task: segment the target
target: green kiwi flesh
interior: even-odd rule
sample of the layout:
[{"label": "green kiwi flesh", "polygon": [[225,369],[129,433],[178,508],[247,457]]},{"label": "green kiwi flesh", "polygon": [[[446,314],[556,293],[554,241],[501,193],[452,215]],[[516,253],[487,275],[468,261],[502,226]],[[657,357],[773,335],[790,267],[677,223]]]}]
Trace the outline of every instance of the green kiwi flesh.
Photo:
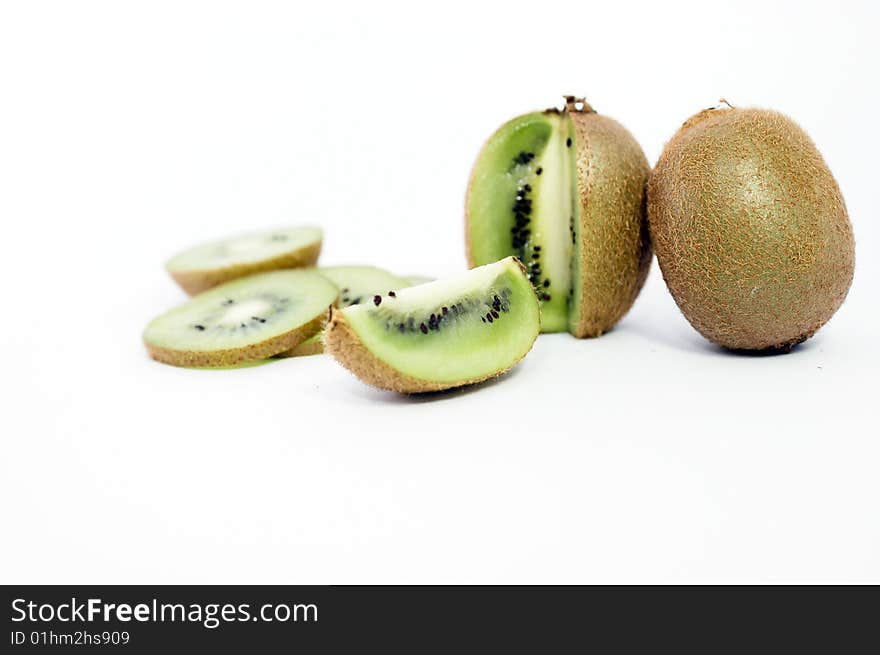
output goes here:
[{"label": "green kiwi flesh", "polygon": [[407,393],[441,390],[487,379],[508,370],[527,354],[540,330],[540,307],[524,267],[517,259],[510,257],[455,276],[377,297],[368,303],[332,310],[324,335],[324,349],[363,381],[381,388]]},{"label": "green kiwi flesh", "polygon": [[466,200],[468,253],[471,266],[483,265],[511,255],[521,260],[541,302],[543,332],[565,331],[568,326],[568,298],[571,285],[571,264],[573,244],[572,226],[577,220],[572,216],[576,211],[574,169],[573,127],[567,115],[556,111],[523,115],[504,124],[485,145],[474,167]]},{"label": "green kiwi flesh", "polygon": [[143,338],[149,353],[156,360],[177,366],[208,367],[230,366],[244,362],[268,357],[293,348],[320,331],[330,306],[336,302],[338,293],[336,287],[321,275],[311,271],[286,270],[259,274],[232,281],[202,293],[151,321],[144,331]]},{"label": "green kiwi flesh", "polygon": [[665,147],[649,182],[648,201],[650,227],[663,277],[683,314],[704,337],[728,349],[787,351],[816,332],[844,302],[855,270],[853,233],[839,187],[821,154],[805,132],[792,119],[770,110],[730,107],[706,110],[691,117]]},{"label": "green kiwi flesh", "polygon": [[322,231],[315,227],[292,227],[288,228],[246,234],[202,244],[177,254],[166,262],[166,269],[184,290],[193,295],[233,279],[265,271],[312,266],[317,261],[322,245]]}]

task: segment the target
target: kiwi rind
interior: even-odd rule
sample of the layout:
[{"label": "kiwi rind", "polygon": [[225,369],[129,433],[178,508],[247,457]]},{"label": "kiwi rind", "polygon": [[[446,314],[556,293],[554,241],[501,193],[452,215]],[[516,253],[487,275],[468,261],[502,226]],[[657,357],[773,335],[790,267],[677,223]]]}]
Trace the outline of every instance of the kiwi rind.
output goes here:
[{"label": "kiwi rind", "polygon": [[254,274],[276,270],[307,267],[314,266],[318,260],[322,246],[322,239],[318,238],[317,242],[310,243],[296,249],[266,259],[209,268],[179,270],[172,264],[178,255],[166,261],[166,269],[171,276],[185,292],[192,296],[229,281]]},{"label": "kiwi rind", "polygon": [[687,120],[666,145],[651,176],[648,191],[649,222],[659,264],[669,290],[687,320],[708,340],[734,351],[786,351],[811,336],[833,316],[846,297],[854,273],[854,243],[852,229],[838,184],[810,137],[790,118],[770,110],[725,107],[703,110]]},{"label": "kiwi rind", "polygon": [[[573,245],[567,330],[578,338],[599,336],[615,325],[632,306],[647,278],[652,254],[646,207],[646,188],[650,167],[638,142],[620,123],[598,113],[581,98],[566,96],[565,109],[549,109],[543,114],[561,117],[562,129],[568,129],[573,146],[572,175],[573,216],[558,218],[567,222],[572,219]],[[479,264],[473,241],[471,203],[475,177],[472,172],[465,202],[466,243],[468,263],[472,267]],[[483,147],[477,159],[478,164],[495,136],[494,134]]]},{"label": "kiwi rind", "polygon": [[[344,309],[331,308],[328,324],[323,331],[323,340],[324,350],[362,381],[377,388],[407,394],[413,394],[438,391],[478,383],[499,376],[514,367],[531,349],[540,331],[540,307],[536,297],[533,293],[522,294],[534,303],[534,310],[538,318],[534,333],[528,346],[514,361],[493,371],[465,379],[437,381],[416,377],[400,371],[373,354],[365,345],[346,317]],[[525,267],[515,258],[510,258],[517,266],[519,271],[525,278],[526,272]]]},{"label": "kiwi rind", "polygon": [[574,271],[569,321],[569,332],[579,338],[596,337],[606,332],[628,312],[642,289],[650,268],[652,249],[647,220],[646,190],[650,167],[641,147],[628,130],[615,120],[598,113],[582,99],[567,97],[566,111],[571,118],[575,134],[577,181],[576,243],[573,258]]},{"label": "kiwi rind", "polygon": [[315,355],[324,353],[321,330],[319,332],[303,341],[294,348],[277,354],[275,357],[280,358],[286,358]]}]

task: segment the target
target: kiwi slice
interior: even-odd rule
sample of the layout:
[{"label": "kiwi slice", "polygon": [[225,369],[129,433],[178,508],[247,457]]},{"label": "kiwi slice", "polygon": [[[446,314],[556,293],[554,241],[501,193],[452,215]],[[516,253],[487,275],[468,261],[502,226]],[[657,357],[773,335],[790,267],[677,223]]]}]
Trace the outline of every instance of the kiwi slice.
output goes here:
[{"label": "kiwi slice", "polygon": [[322,243],[322,231],[315,227],[293,227],[284,229],[251,233],[199,245],[180,253],[167,261],[166,268],[171,275],[186,292],[193,295],[233,279],[260,272],[283,269],[313,266],[318,259]]},{"label": "kiwi slice", "polygon": [[527,114],[509,121],[490,137],[478,157],[471,176],[466,201],[466,239],[470,266],[485,264],[513,254],[522,260],[542,304],[543,332],[568,331],[578,337],[598,336],[617,322],[632,305],[646,278],[651,256],[644,201],[649,165],[640,147],[623,125],[599,114],[582,99],[567,96],[565,108]]},{"label": "kiwi slice", "polygon": [[[383,295],[421,282],[412,283],[409,279],[397,276],[383,269],[372,266],[355,266],[322,267],[315,270],[331,281],[340,291],[340,306],[345,307],[359,304],[363,302],[371,302],[376,295]],[[290,350],[279,354],[278,357],[293,357],[320,354],[324,352],[321,335],[317,334]],[[421,278],[427,282],[430,278]]]},{"label": "kiwi slice", "polygon": [[317,270],[337,286],[340,292],[340,306],[345,307],[371,301],[376,294],[384,294],[410,285],[407,281],[384,270],[373,266],[339,266],[335,267],[322,267]]},{"label": "kiwi slice", "polygon": [[[385,270],[371,266],[336,266],[315,269],[336,285],[340,292],[340,306],[345,307],[372,301],[376,295],[383,295],[404,287],[413,286],[407,279],[396,276]],[[323,343],[319,334],[305,341],[292,350],[279,354],[279,357],[288,357],[305,356],[323,353]]]},{"label": "kiwi slice", "polygon": [[514,366],[531,348],[540,330],[540,307],[524,267],[512,256],[498,262],[476,268],[460,275],[374,297],[370,302],[332,310],[324,336],[324,348],[364,382],[385,389],[406,393],[434,391],[478,382],[500,374]]},{"label": "kiwi slice", "polygon": [[298,345],[291,349],[283,352],[276,355],[277,358],[285,358],[316,355],[324,352],[322,340],[322,333],[319,332],[305,340]]},{"label": "kiwi slice", "polygon": [[143,335],[144,341],[151,356],[158,361],[178,366],[205,367],[228,366],[273,355],[291,349],[321,330],[329,306],[336,302],[338,292],[334,285],[314,271],[286,270],[253,275],[218,286],[161,315],[148,324]]},{"label": "kiwi slice", "polygon": [[436,279],[421,275],[410,275],[408,276],[403,276],[403,278],[406,282],[408,286],[416,286],[430,282],[434,281]]}]

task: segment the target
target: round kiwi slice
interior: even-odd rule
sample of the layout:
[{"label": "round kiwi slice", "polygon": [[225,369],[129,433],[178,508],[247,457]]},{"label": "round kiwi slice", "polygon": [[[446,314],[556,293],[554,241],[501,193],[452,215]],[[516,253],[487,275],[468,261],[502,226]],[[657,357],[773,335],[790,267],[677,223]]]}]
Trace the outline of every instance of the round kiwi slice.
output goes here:
[{"label": "round kiwi slice", "polygon": [[324,352],[322,340],[322,333],[319,332],[299,344],[291,349],[277,354],[276,358],[285,358],[316,355]]},{"label": "round kiwi slice", "polygon": [[227,366],[271,356],[290,349],[319,332],[327,315],[328,307],[336,301],[338,289],[321,275],[311,271],[288,270],[258,274],[230,282],[205,292],[154,319],[146,328],[143,337],[150,355],[156,360],[177,366],[208,367]]},{"label": "round kiwi slice", "polygon": [[[315,270],[334,283],[340,292],[340,306],[345,307],[371,301],[376,294],[383,295],[411,285],[408,280],[394,275],[382,269],[371,266],[338,266],[336,267],[322,267]],[[291,357],[312,355],[323,353],[323,344],[320,335],[316,335],[291,350],[280,354],[279,357]]]},{"label": "round kiwi slice", "polygon": [[551,109],[519,116],[505,124],[488,140],[479,155],[470,178],[466,202],[466,239],[469,264],[475,267],[513,254],[522,260],[542,304],[543,332],[566,331],[578,337],[598,336],[615,324],[633,304],[647,276],[651,256],[644,202],[649,166],[641,148],[629,132],[619,123],[594,111],[584,100],[568,96],[564,110]]},{"label": "round kiwi slice", "polygon": [[322,231],[315,227],[295,227],[247,234],[203,244],[184,251],[168,260],[165,267],[171,275],[186,292],[193,295],[233,279],[260,272],[283,269],[313,266],[318,259],[322,243]]},{"label": "round kiwi slice", "polygon": [[340,292],[340,305],[344,307],[370,301],[377,294],[384,294],[404,287],[411,286],[407,281],[384,270],[373,266],[337,266],[335,267],[321,267],[316,270],[336,285]]},{"label": "round kiwi slice", "polygon": [[324,348],[364,382],[385,389],[406,393],[435,391],[477,382],[498,375],[514,366],[531,348],[540,330],[540,307],[524,267],[517,259],[509,257],[501,261],[480,267],[457,276],[373,297],[369,302],[332,311],[324,335]]},{"label": "round kiwi slice", "polygon": [[811,336],[830,319],[847,295],[854,273],[854,243],[852,229],[838,184],[811,138],[791,119],[774,111],[751,108],[734,108],[728,105],[705,110],[688,119],[663,150],[649,183],[648,202],[650,226],[664,279],[683,314],[702,335],[721,346],[736,350],[787,350]]},{"label": "round kiwi slice", "polygon": [[410,275],[408,276],[403,276],[403,278],[406,282],[408,286],[416,286],[430,282],[434,281],[436,279],[421,275]]}]

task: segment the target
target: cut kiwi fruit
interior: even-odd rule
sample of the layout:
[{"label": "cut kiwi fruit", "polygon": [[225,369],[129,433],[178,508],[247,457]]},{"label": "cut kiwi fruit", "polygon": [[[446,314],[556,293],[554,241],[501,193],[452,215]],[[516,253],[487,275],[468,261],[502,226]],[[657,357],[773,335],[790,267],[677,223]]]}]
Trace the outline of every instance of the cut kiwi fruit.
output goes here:
[{"label": "cut kiwi fruit", "polygon": [[146,327],[143,337],[149,353],[156,360],[176,366],[203,367],[220,367],[272,356],[295,347],[321,330],[329,307],[337,301],[337,288],[321,275],[312,271],[286,270],[253,275],[218,286],[159,316]]},{"label": "cut kiwi fruit", "polygon": [[[336,267],[322,267],[315,270],[333,282],[339,290],[340,294],[339,303],[341,307],[356,305],[365,302],[372,302],[377,295],[383,295],[401,288],[412,286],[407,279],[396,276],[385,270],[371,266],[338,266]],[[291,357],[312,355],[323,353],[323,344],[320,335],[316,335],[291,350],[280,354],[279,357]]]},{"label": "cut kiwi fruit", "polygon": [[403,276],[403,281],[404,279],[408,286],[416,286],[430,282],[434,281],[436,279],[430,277],[419,275],[410,275],[408,276]]},{"label": "cut kiwi fruit", "polygon": [[322,338],[322,333],[318,332],[290,350],[280,353],[275,357],[282,358],[286,358],[315,355],[324,353]]},{"label": "cut kiwi fruit", "polygon": [[435,391],[478,382],[498,375],[514,366],[531,348],[540,330],[540,308],[526,270],[517,259],[509,257],[498,262],[476,268],[460,275],[374,297],[370,302],[332,310],[324,335],[324,349],[363,381],[380,388],[405,393]]},{"label": "cut kiwi fruit", "polygon": [[340,292],[340,306],[344,307],[371,301],[376,294],[384,294],[410,285],[407,281],[384,270],[373,266],[339,266],[335,267],[321,267],[316,270],[336,285]]},{"label": "cut kiwi fruit", "polygon": [[178,284],[189,294],[193,295],[233,279],[260,272],[310,266],[315,264],[320,253],[322,242],[322,231],[315,227],[294,227],[247,234],[203,244],[184,251],[168,260],[165,267]]},{"label": "cut kiwi fruit", "polygon": [[577,337],[598,336],[615,324],[632,305],[647,276],[651,253],[645,213],[645,189],[649,168],[641,148],[626,129],[608,117],[599,115],[582,99],[567,96],[565,108],[527,114],[507,122],[485,143],[471,175],[466,202],[466,239],[469,264],[476,267],[512,254],[522,260],[542,305],[543,332],[569,331]]}]

